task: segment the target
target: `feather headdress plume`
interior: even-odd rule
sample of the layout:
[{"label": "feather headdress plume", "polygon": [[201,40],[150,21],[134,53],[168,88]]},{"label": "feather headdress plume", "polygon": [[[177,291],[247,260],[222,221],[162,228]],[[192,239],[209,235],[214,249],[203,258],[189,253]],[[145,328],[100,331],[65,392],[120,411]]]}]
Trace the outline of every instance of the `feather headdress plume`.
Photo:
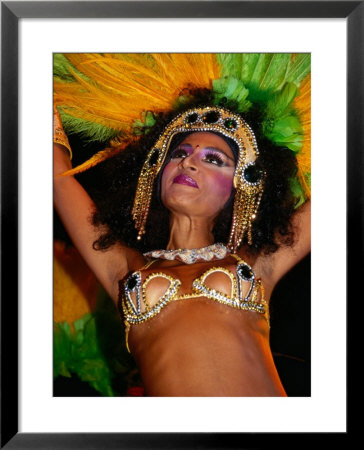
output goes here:
[{"label": "feather headdress plume", "polygon": [[[133,132],[133,124],[135,120],[142,119],[142,113],[146,111],[154,111],[163,112],[171,110],[176,99],[183,93],[184,89],[190,86],[197,88],[211,88],[212,80],[219,76],[219,68],[215,55],[170,54],[67,54],[66,56],[60,55],[55,55],[55,67],[61,68],[62,61],[67,57],[68,65],[66,73],[74,79],[62,77],[61,70],[55,70],[54,99],[57,105],[61,106],[64,113],[76,119],[67,121],[69,130],[78,131],[78,121],[84,121],[90,124],[86,132],[90,138],[103,138],[108,132],[110,138],[120,134],[130,136]],[[99,133],[100,129],[97,125],[102,126],[105,134]],[[96,124],[96,129],[92,131],[92,124]]]}]

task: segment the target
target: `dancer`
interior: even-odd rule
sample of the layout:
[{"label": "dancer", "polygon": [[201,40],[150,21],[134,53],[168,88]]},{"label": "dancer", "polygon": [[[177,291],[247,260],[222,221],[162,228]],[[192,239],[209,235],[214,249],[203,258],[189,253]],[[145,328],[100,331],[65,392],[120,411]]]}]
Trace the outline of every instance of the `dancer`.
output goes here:
[{"label": "dancer", "polygon": [[[269,345],[269,300],[276,283],[310,250],[310,209],[307,172],[297,163],[309,131],[304,110],[298,103],[308,92],[307,55],[282,55],[280,73],[271,78],[275,55],[259,55],[255,59],[237,60],[238,55],[219,55],[222,68],[219,79],[215,55],[64,55],[72,80],[56,76],[55,93],[54,196],[56,209],[76,247],[120,310],[126,333],[128,347],[140,370],[147,396],[286,396],[275,366]],[[71,131],[83,124],[98,123],[89,134],[110,132],[111,146],[78,168],[71,168],[71,150],[61,122]],[[92,199],[73,175],[96,164],[105,171],[104,193]],[[261,58],[269,60],[258,86],[250,78],[249,90],[240,78],[224,75],[224,63],[234,67],[240,62],[242,75],[254,66],[257,72]],[[163,92],[172,84],[178,100],[167,109],[159,103],[166,103]],[[120,121],[119,133],[105,123],[108,114],[110,125]],[[107,113],[100,112],[100,105],[111,110]],[[267,86],[263,96],[264,78]],[[122,110],[118,120],[117,109]]]}]

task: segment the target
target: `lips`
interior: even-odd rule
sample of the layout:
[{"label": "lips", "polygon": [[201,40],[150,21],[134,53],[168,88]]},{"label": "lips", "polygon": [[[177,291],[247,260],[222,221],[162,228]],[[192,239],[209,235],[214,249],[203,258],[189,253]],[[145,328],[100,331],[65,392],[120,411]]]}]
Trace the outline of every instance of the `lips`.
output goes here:
[{"label": "lips", "polygon": [[191,187],[198,188],[198,186],[194,179],[184,174],[181,174],[179,175],[173,179],[173,183],[186,185]]}]

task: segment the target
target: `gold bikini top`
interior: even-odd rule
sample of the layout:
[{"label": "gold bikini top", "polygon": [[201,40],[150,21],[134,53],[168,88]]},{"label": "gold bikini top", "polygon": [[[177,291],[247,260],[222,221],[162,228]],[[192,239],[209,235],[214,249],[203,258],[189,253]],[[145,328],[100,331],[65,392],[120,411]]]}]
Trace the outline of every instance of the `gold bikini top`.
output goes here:
[{"label": "gold bikini top", "polygon": [[[119,281],[119,305],[124,317],[127,335],[131,324],[139,324],[151,319],[156,316],[172,301],[185,300],[200,297],[204,297],[237,309],[253,311],[263,315],[269,323],[269,316],[268,305],[264,298],[264,290],[260,279],[256,279],[254,272],[250,265],[235,254],[230,255],[237,260],[236,274],[225,267],[213,267],[205,271],[192,282],[192,292],[185,294],[179,295],[179,288],[182,284],[180,280],[162,272],[154,272],[150,274],[142,281],[142,271],[151,266],[157,259],[152,260],[141,269],[134,272],[124,280]],[[153,306],[149,303],[147,293],[147,286],[154,278],[164,278],[169,284],[164,293]],[[231,284],[231,296],[208,286],[208,277],[216,272],[221,272],[230,278]]]}]

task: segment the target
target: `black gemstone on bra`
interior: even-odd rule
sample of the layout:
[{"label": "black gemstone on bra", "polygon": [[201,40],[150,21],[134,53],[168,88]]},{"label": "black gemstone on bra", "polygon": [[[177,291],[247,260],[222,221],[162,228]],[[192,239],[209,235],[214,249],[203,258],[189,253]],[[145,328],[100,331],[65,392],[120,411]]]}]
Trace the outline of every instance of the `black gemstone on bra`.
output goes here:
[{"label": "black gemstone on bra", "polygon": [[245,180],[250,183],[256,183],[260,181],[261,180],[263,175],[263,171],[254,164],[253,164],[246,167],[243,174]]},{"label": "black gemstone on bra", "polygon": [[186,117],[185,122],[189,124],[196,122],[198,118],[198,114],[196,113],[192,113],[190,114]]},{"label": "black gemstone on bra", "polygon": [[220,115],[218,112],[214,111],[208,111],[203,117],[203,122],[206,123],[210,124],[215,123],[219,120]]},{"label": "black gemstone on bra", "polygon": [[128,279],[126,283],[126,287],[128,291],[132,291],[137,285],[137,276],[136,274],[132,274]]},{"label": "black gemstone on bra", "polygon": [[149,163],[148,163],[150,167],[154,166],[157,163],[159,155],[159,149],[157,148],[155,148],[152,153],[149,159]]},{"label": "black gemstone on bra", "polygon": [[250,281],[254,278],[254,274],[250,266],[246,264],[242,264],[237,267],[237,274],[242,278],[247,281]]}]

